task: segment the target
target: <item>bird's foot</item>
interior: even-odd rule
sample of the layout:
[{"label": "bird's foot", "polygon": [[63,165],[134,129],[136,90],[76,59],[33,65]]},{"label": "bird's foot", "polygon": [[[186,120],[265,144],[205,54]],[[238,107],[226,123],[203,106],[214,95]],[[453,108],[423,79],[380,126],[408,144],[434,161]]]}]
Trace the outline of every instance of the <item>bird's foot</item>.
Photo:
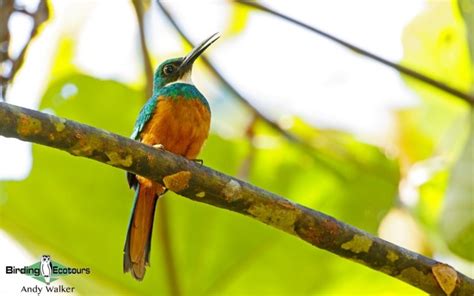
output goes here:
[{"label": "bird's foot", "polygon": [[160,150],[165,150],[164,146],[161,144],[156,144],[152,146],[154,148]]},{"label": "bird's foot", "polygon": [[202,159],[191,159],[191,161],[199,165],[199,167],[202,167],[204,162],[203,161]]}]

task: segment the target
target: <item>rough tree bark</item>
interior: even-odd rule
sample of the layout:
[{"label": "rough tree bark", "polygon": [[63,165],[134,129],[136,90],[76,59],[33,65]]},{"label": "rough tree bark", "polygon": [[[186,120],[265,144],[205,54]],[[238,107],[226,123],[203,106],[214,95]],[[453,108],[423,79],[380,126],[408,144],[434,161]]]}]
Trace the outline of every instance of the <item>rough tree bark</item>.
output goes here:
[{"label": "rough tree bark", "polygon": [[451,267],[383,240],[322,213],[297,204],[257,187],[165,151],[161,151],[124,137],[86,125],[54,116],[0,102],[0,135],[11,137],[63,150],[73,155],[89,158],[163,183],[171,190],[182,196],[246,215],[304,240],[315,246],[326,250],[394,277],[431,294],[474,295],[474,280],[457,271]]}]

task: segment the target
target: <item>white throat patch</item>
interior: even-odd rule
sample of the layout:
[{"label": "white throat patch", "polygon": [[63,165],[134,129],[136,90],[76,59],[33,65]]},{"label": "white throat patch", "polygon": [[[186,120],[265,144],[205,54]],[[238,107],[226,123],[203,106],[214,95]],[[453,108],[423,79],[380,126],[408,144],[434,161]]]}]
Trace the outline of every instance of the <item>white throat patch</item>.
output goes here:
[{"label": "white throat patch", "polygon": [[188,72],[184,74],[181,78],[175,81],[169,83],[164,86],[168,86],[177,83],[182,83],[187,84],[194,85],[192,79],[192,71],[188,71]]}]

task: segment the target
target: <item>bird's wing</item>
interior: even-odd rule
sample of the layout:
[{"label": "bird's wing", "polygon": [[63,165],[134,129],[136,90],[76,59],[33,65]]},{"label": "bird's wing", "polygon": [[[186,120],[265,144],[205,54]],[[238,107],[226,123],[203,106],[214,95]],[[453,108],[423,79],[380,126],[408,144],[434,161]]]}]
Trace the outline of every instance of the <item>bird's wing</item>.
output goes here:
[{"label": "bird's wing", "polygon": [[156,106],[158,101],[156,96],[152,96],[143,107],[141,110],[135,123],[134,129],[131,138],[135,140],[139,140],[140,133],[143,129],[146,124],[150,119],[155,111]]},{"label": "bird's wing", "polygon": [[[156,108],[158,100],[156,96],[152,96],[143,107],[140,112],[136,121],[133,132],[131,138],[135,140],[140,140],[140,134],[146,124],[151,118]],[[130,188],[136,189],[138,182],[134,174],[127,172],[127,180]]]},{"label": "bird's wing", "polygon": [[50,265],[51,275],[53,272],[53,268],[52,263],[50,260],[49,267]]}]

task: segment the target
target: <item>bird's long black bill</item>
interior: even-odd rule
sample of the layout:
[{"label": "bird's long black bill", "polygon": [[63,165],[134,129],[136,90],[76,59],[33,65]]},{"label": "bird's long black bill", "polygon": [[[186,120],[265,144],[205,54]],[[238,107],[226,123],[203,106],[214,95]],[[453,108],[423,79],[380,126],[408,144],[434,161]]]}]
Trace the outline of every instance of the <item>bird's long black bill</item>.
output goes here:
[{"label": "bird's long black bill", "polygon": [[184,70],[189,68],[200,55],[213,43],[220,37],[219,33],[214,33],[214,34],[205,40],[195,47],[193,49],[188,55],[186,55],[183,61],[180,66],[180,70]]}]

